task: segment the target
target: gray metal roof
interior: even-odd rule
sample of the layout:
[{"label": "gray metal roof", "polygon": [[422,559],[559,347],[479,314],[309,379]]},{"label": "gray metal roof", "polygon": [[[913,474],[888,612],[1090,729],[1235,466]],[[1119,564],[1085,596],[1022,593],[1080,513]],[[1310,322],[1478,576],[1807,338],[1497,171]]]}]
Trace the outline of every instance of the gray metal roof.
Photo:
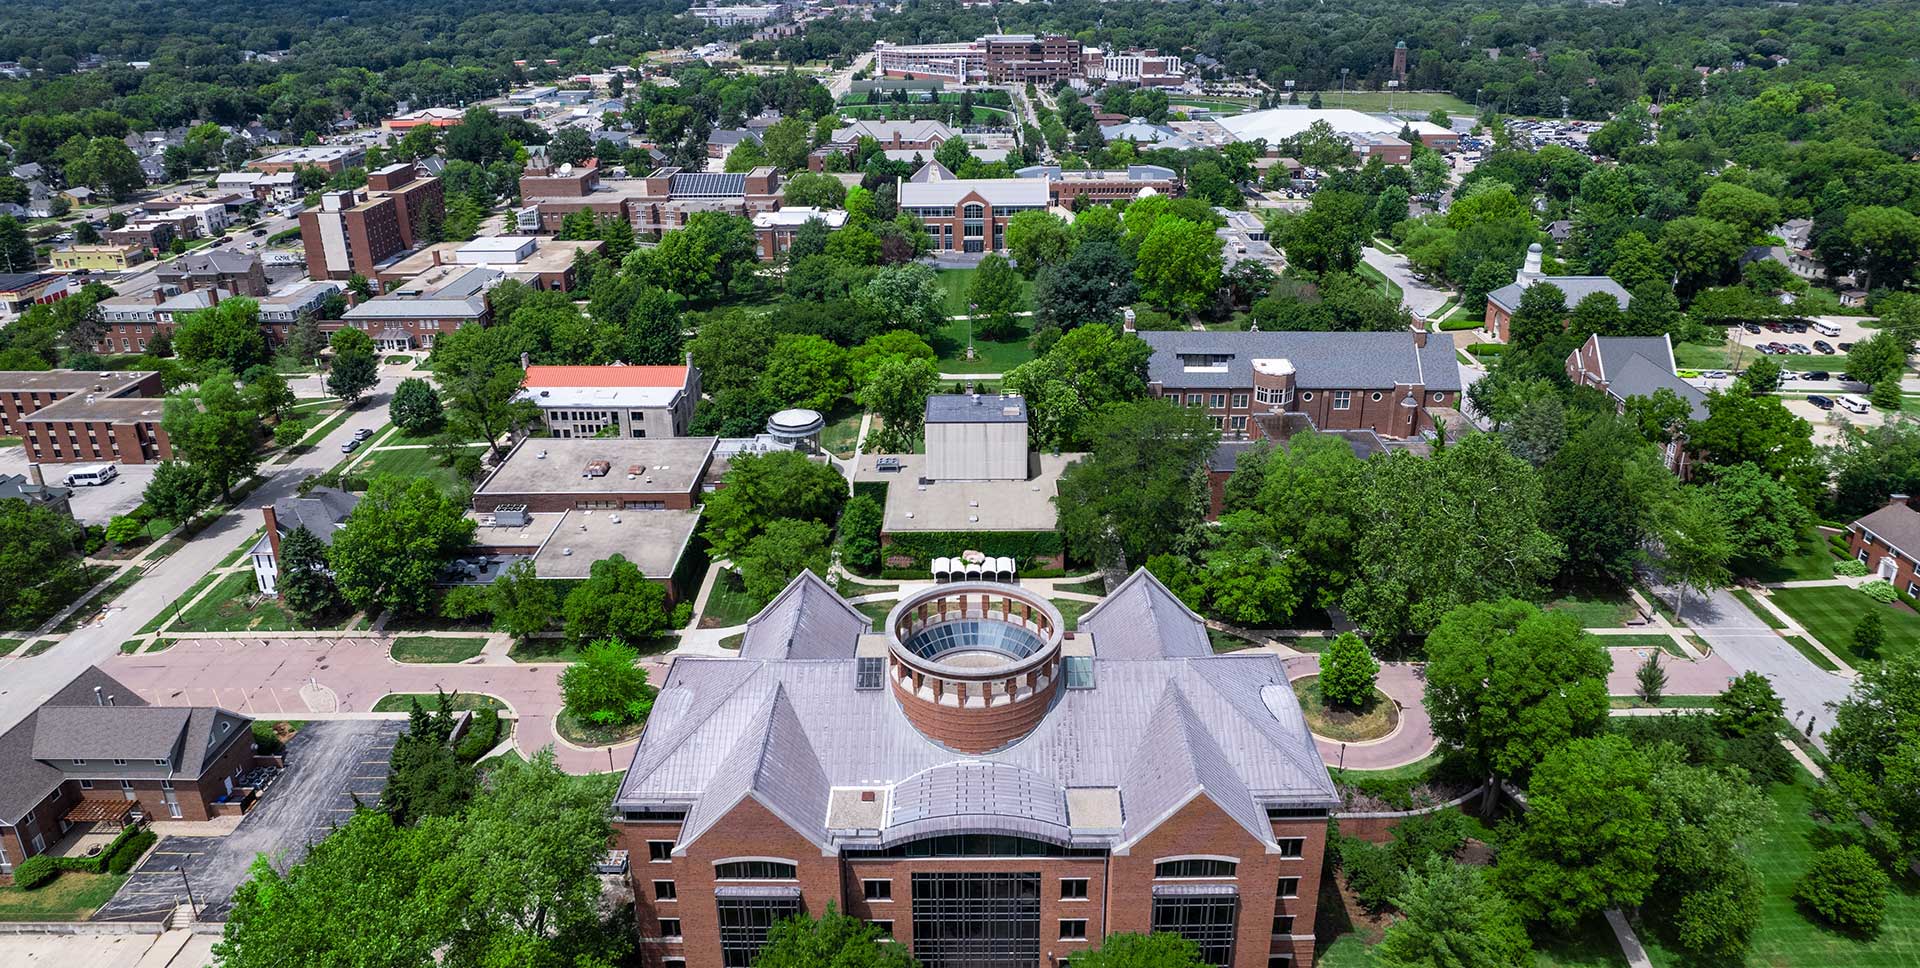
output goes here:
[{"label": "gray metal roof", "polygon": [[1012,394],[957,394],[938,393],[927,396],[924,418],[926,423],[1025,423],[1029,420],[1024,397]]},{"label": "gray metal roof", "polygon": [[757,659],[844,659],[854,655],[858,636],[871,630],[870,618],[835,593],[825,581],[804,568],[775,599],[748,621],[741,647],[742,657]]},{"label": "gray metal roof", "polygon": [[1178,683],[1169,682],[1159,699],[1130,761],[1120,790],[1126,814],[1121,838],[1127,843],[1137,842],[1196,797],[1204,794],[1259,841],[1271,840],[1272,832],[1263,807],[1258,804],[1214,737],[1202,723]]},{"label": "gray metal roof", "polygon": [[1658,389],[1669,389],[1689,405],[1692,420],[1704,420],[1708,415],[1703,392],[1682,380],[1672,371],[1659,365],[1642,355],[1634,355],[1623,364],[1608,368],[1608,390],[1622,400],[1632,397],[1651,397]]},{"label": "gray metal roof", "polygon": [[741,196],[745,194],[746,173],[682,172],[670,176],[669,193],[675,197],[702,196]]},{"label": "gray metal roof", "polygon": [[1601,376],[1609,380],[1635,356],[1641,356],[1670,371],[1678,368],[1668,337],[1663,335],[1656,337],[1594,337],[1600,358]]},{"label": "gray metal roof", "polygon": [[305,497],[284,498],[274,503],[275,515],[279,530],[284,534],[304,526],[325,544],[331,545],[335,531],[358,503],[359,498],[351,493],[335,488],[318,487],[314,489]]},{"label": "gray metal roof", "polygon": [[898,187],[898,204],[905,207],[950,206],[957,204],[970,195],[976,195],[993,208],[1024,207],[1045,208],[1049,202],[1050,194],[1047,182],[1028,179],[943,179],[905,182]]},{"label": "gray metal roof", "polygon": [[[1148,368],[1148,380],[1168,387],[1233,389],[1251,387],[1253,359],[1287,359],[1295,366],[1297,387],[1309,389],[1389,389],[1402,384],[1420,384],[1433,391],[1461,391],[1459,369],[1450,340],[1430,339],[1424,348],[1416,348],[1412,332],[1337,332],[1143,331],[1137,335],[1154,349]],[[1217,365],[1188,366],[1182,355],[1224,357]]]},{"label": "gray metal roof", "polygon": [[108,706],[83,705],[41,707],[31,753],[38,760],[103,759],[171,760],[191,715],[187,707]]},{"label": "gray metal roof", "polygon": [[247,274],[260,260],[251,254],[222,249],[213,249],[205,252],[191,253],[181,257],[159,271],[161,276],[206,273]]},{"label": "gray metal roof", "polygon": [[[1181,778],[1185,792],[1203,791],[1244,825],[1266,803],[1325,806],[1338,800],[1277,657],[1271,653],[1191,654],[1191,645],[1107,651],[1094,631],[1094,688],[1063,690],[1041,723],[1023,739],[995,752],[963,756],[926,738],[907,720],[891,690],[856,691],[853,659],[802,661],[684,655],[673,664],[616,801],[616,807],[677,806],[689,809],[682,843],[692,840],[749,795],[818,843],[878,843],[871,833],[828,832],[825,809],[833,787],[889,788],[903,801],[892,813],[902,825],[879,836],[990,829],[1058,839],[1058,797],[1071,787],[1119,788],[1123,817],[1137,829],[1167,803],[1144,783],[1148,776]],[[946,807],[931,804],[935,790],[968,791]],[[1177,610],[1170,602],[1153,616],[1171,630]],[[987,763],[1010,768],[951,772],[958,763]],[[1129,650],[1154,657],[1127,659]]]},{"label": "gray metal roof", "polygon": [[1079,629],[1094,635],[1096,655],[1106,658],[1139,659],[1210,656],[1213,652],[1202,618],[1142,567],[1119,585],[1114,591],[1080,618]]},{"label": "gray metal roof", "polygon": [[[1596,292],[1604,292],[1614,296],[1621,309],[1627,308],[1632,296],[1616,281],[1606,276],[1542,276],[1534,282],[1554,284],[1565,294],[1565,306],[1570,308],[1576,305],[1586,296]],[[1517,310],[1527,287],[1517,281],[1492,291],[1487,298],[1510,312]]]}]

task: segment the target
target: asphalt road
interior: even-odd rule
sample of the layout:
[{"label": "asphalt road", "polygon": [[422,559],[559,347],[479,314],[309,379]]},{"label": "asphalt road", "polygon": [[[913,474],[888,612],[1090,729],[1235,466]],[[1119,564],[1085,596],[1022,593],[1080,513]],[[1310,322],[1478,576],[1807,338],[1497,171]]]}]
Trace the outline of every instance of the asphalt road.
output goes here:
[{"label": "asphalt road", "polygon": [[1362,248],[1363,260],[1403,289],[1403,304],[1420,318],[1430,318],[1446,301],[1449,295],[1446,291],[1432,287],[1414,278],[1405,256],[1387,253],[1370,245]]}]

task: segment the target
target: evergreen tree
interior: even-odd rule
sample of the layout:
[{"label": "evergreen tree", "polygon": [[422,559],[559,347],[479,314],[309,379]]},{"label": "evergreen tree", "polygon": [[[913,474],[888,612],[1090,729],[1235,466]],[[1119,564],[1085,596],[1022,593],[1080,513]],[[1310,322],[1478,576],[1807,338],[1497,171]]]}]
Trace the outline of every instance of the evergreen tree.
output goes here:
[{"label": "evergreen tree", "polygon": [[295,528],[281,539],[278,560],[277,590],[282,604],[295,614],[308,620],[337,608],[341,601],[328,567],[325,546],[315,534],[303,525]]}]

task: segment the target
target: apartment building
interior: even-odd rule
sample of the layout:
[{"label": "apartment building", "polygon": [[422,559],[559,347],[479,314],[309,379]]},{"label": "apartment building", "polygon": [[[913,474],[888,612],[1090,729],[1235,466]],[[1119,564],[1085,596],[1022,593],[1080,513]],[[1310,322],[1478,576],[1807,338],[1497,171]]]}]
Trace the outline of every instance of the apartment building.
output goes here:
[{"label": "apartment building", "polygon": [[[161,287],[144,296],[114,296],[99,303],[106,326],[93,350],[100,353],[144,353],[152,341],[163,335],[170,337],[182,317],[218,304],[221,299],[236,297],[229,289],[214,287],[177,292]],[[300,283],[281,292],[249,297],[256,303],[259,322],[271,345],[283,343],[292,327],[303,315],[318,315],[329,297],[341,291],[340,285],[330,282]]]},{"label": "apartment building", "polygon": [[527,366],[523,398],[538,406],[549,433],[556,438],[597,437],[612,427],[619,438],[684,437],[701,394],[700,371],[689,362],[685,365]]},{"label": "apartment building", "polygon": [[221,289],[232,294],[252,297],[267,295],[268,287],[263,264],[257,256],[226,249],[215,249],[181,256],[157,270],[156,278],[161,285],[184,292],[202,289]]},{"label": "apartment building", "polygon": [[412,164],[395,164],[369,174],[366,188],[323,193],[319,207],[300,213],[300,228],[310,278],[344,280],[356,274],[373,279],[382,263],[416,245],[416,233],[423,224],[444,218],[444,193],[440,181]]},{"label": "apartment building", "polygon": [[366,164],[366,151],[364,147],[349,145],[323,145],[294,147],[249,161],[244,167],[249,170],[265,173],[291,172],[304,167],[315,167],[330,175],[352,168],[364,168]]},{"label": "apartment building", "polygon": [[773,923],[793,915],[819,916],[830,906],[875,924],[929,968],[1063,965],[1115,932],[1176,932],[1194,941],[1210,965],[1310,965],[1328,812],[1340,802],[1277,658],[1265,653],[1212,654],[1202,619],[1142,570],[1084,616],[1073,634],[1050,602],[1013,584],[965,581],[933,586],[903,599],[874,634],[871,620],[806,571],[748,623],[738,657],[682,657],[669,671],[657,708],[673,710],[645,732],[614,801],[616,842],[629,852],[641,939],[655,962],[701,968],[744,968],[754,963]]},{"label": "apartment building", "polygon": [[969,42],[915,45],[876,44],[877,71],[884,77],[940,81],[950,83],[1024,83],[1049,84],[1062,79],[1081,78],[1174,87],[1184,84],[1186,67],[1179,57],[1148,50],[1107,51],[1085,46],[1075,38],[1058,35],[993,34]]},{"label": "apartment building", "polygon": [[748,217],[780,208],[781,181],[777,169],[766,165],[744,173],[693,172],[677,167],[658,167],[642,178],[601,180],[598,167],[590,164],[582,167],[531,168],[521,180],[522,201],[536,212],[540,232],[557,232],[567,215],[584,210],[599,218],[610,217],[627,218],[637,233],[656,234],[681,227],[695,211],[718,211]]},{"label": "apartment building", "polygon": [[41,409],[75,394],[103,397],[147,397],[160,395],[163,391],[160,375],[154,371],[107,371],[46,370],[42,371],[0,371],[0,436],[22,436],[20,420]]}]

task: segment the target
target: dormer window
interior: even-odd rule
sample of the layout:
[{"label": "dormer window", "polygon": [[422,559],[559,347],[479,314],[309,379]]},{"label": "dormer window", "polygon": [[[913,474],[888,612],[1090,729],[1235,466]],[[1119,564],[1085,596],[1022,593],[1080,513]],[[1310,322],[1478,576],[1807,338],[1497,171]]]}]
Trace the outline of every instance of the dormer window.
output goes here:
[{"label": "dormer window", "polygon": [[76,758],[71,760],[72,765],[84,765],[87,761],[83,759]]},{"label": "dormer window", "polygon": [[118,766],[127,766],[127,760],[117,758],[112,760],[113,765]]}]

